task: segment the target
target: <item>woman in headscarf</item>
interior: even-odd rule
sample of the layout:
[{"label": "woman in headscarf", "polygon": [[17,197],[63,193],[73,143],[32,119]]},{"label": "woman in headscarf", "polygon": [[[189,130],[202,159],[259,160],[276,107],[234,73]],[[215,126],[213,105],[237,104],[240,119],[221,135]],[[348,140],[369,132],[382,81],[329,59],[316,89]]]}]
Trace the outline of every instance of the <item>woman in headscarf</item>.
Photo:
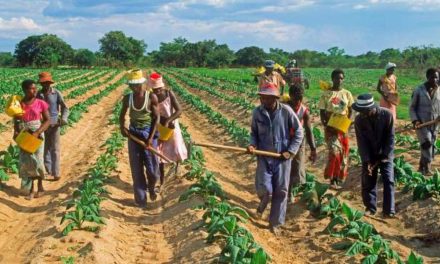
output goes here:
[{"label": "woman in headscarf", "polygon": [[[32,134],[36,138],[44,139],[44,133],[48,128],[50,124],[50,119],[48,109],[48,104],[44,101],[37,98],[37,89],[34,81],[30,80],[26,80],[22,82],[22,89],[24,93],[24,97],[21,101],[21,106],[25,113],[19,118],[18,117],[14,118],[14,139],[19,135],[20,131],[25,130]],[[22,188],[30,191],[26,199],[38,198],[44,191],[42,182],[45,176],[44,161],[44,141],[34,153],[30,153],[20,149],[19,162],[19,176],[22,180],[21,185]],[[34,194],[34,181],[37,180],[37,192]]]},{"label": "woman in headscarf", "polygon": [[[165,141],[159,140],[159,151],[172,161],[176,163],[176,171],[177,171],[179,163],[187,158],[187,150],[185,144],[177,118],[181,115],[182,112],[181,107],[174,94],[171,90],[166,89],[161,75],[157,73],[153,73],[149,76],[148,85],[157,97],[159,103],[160,123],[162,127],[173,129],[172,137]],[[160,186],[164,185],[164,166],[167,162],[161,159],[160,162]]]},{"label": "woman in headscarf", "polygon": [[342,84],[344,79],[344,72],[340,69],[336,69],[332,72],[331,76],[333,84],[331,88],[323,92],[319,102],[321,122],[325,128],[325,138],[329,152],[328,157],[328,162],[324,173],[325,179],[330,179],[330,183],[334,189],[339,189],[348,174],[349,141],[348,134],[327,125],[333,115],[347,116],[349,119],[352,113],[351,106],[354,100],[350,91],[342,88]]}]

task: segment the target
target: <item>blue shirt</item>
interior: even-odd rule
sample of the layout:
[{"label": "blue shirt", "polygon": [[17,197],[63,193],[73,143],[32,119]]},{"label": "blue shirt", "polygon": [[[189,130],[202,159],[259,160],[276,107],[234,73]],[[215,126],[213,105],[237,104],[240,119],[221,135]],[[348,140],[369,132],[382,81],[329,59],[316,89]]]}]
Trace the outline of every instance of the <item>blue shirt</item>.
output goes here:
[{"label": "blue shirt", "polygon": [[69,113],[69,110],[67,106],[64,101],[63,97],[59,91],[52,87],[51,86],[50,90],[46,96],[43,91],[39,91],[37,95],[37,98],[44,100],[49,106],[49,112],[51,123],[51,125],[54,125],[58,123],[58,118],[60,110],[61,112],[61,118],[66,124],[67,122],[68,117]]},{"label": "blue shirt", "polygon": [[303,140],[303,129],[301,123],[292,109],[285,105],[277,102],[276,110],[271,114],[261,105],[253,110],[252,118],[251,131],[250,144],[254,146],[259,150],[270,151],[280,153],[287,151],[294,155],[298,152]]}]

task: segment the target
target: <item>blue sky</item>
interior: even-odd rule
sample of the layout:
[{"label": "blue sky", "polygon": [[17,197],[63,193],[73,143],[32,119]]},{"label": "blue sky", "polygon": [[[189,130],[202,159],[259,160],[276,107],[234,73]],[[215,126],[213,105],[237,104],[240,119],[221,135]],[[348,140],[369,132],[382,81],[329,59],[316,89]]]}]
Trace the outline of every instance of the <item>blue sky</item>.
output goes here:
[{"label": "blue sky", "polygon": [[277,1],[211,0],[113,0],[107,1],[87,0],[0,0],[0,51],[13,51],[16,43],[28,35],[47,33],[57,34],[75,48],[88,48],[95,51],[99,49],[98,39],[111,30],[123,30],[127,35],[146,40],[149,52],[158,48],[161,42],[182,36],[191,41],[207,39],[216,39],[218,43],[226,43],[234,50],[247,46],[256,45],[266,49],[274,47],[292,51],[299,49],[326,51],[329,47],[338,46],[345,49],[348,54],[360,54],[369,51],[379,51],[386,48],[405,48],[409,46],[429,45],[440,46],[440,0],[321,0],[281,0]]}]

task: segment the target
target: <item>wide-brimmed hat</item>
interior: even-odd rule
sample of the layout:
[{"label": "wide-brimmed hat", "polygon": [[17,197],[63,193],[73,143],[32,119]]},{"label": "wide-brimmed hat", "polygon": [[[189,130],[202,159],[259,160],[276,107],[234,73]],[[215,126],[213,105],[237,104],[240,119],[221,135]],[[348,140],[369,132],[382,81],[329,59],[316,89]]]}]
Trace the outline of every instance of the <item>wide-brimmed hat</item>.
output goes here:
[{"label": "wide-brimmed hat", "polygon": [[54,81],[53,80],[50,72],[42,72],[38,74],[39,78],[39,83],[43,83],[47,82],[54,83]]},{"label": "wide-brimmed hat", "polygon": [[150,87],[152,89],[156,89],[164,87],[165,85],[162,77],[159,73],[153,72],[149,77],[148,83],[148,87]]},{"label": "wide-brimmed hat", "polygon": [[374,101],[374,99],[372,95],[370,94],[363,94],[358,96],[355,103],[353,103],[352,108],[354,110],[358,112],[365,112],[377,107],[377,105]]},{"label": "wide-brimmed hat", "polygon": [[127,79],[127,83],[130,84],[143,84],[146,80],[146,79],[143,75],[143,73],[141,69],[135,69],[128,71],[126,75]]},{"label": "wide-brimmed hat", "polygon": [[280,97],[280,93],[278,88],[276,84],[269,82],[267,82],[260,86],[258,94],[261,95],[265,95],[274,96],[279,98]]},{"label": "wide-brimmed hat", "polygon": [[386,70],[393,68],[396,68],[396,64],[391,62],[388,62],[385,67],[385,71]]},{"label": "wide-brimmed hat", "polygon": [[266,60],[264,64],[264,67],[267,68],[274,68],[275,66],[275,62],[272,60]]}]

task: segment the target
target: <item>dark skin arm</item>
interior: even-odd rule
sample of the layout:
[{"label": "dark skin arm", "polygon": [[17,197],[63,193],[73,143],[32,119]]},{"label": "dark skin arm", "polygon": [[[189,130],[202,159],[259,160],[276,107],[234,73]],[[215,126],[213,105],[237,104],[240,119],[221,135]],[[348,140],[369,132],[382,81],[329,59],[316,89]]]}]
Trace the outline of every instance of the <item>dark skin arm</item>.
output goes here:
[{"label": "dark skin arm", "polygon": [[376,87],[378,93],[382,95],[384,98],[385,96],[382,90],[381,89],[382,84],[381,80],[379,80],[377,85],[377,89]]},{"label": "dark skin arm", "polygon": [[153,143],[153,138],[155,134],[156,130],[160,120],[160,115],[158,106],[159,104],[157,96],[153,93],[150,93],[150,103],[151,117],[152,119],[151,124],[151,128],[149,136],[146,141],[147,147],[151,147]]},{"label": "dark skin arm", "polygon": [[172,107],[174,110],[173,114],[168,118],[165,119],[163,124],[165,127],[169,127],[170,123],[171,123],[181,115],[182,111],[181,107],[174,94],[172,91],[169,91],[169,95],[171,100]]},{"label": "dark skin arm", "polygon": [[128,137],[127,131],[125,129],[125,117],[128,109],[129,103],[128,104],[129,96],[127,95],[125,95],[122,100],[122,107],[119,118],[119,122],[120,130],[121,134],[125,137]]},{"label": "dark skin arm", "polygon": [[[33,136],[39,138],[41,134],[49,128],[50,124],[50,119],[49,112],[50,111],[46,110],[42,113],[43,118],[43,122],[39,129],[32,133]],[[18,135],[20,131],[19,128],[19,122],[18,120],[14,118],[14,134],[13,138],[15,139]]]},{"label": "dark skin arm", "polygon": [[330,117],[330,115],[326,110],[322,109],[320,109],[320,116],[321,122],[324,127],[326,127]]},{"label": "dark skin arm", "polygon": [[309,146],[311,150],[311,154],[309,159],[313,162],[315,162],[317,157],[316,150],[313,133],[312,134],[311,118],[308,111],[306,113],[305,112],[303,117],[304,123],[304,127],[306,135],[306,139]]}]

